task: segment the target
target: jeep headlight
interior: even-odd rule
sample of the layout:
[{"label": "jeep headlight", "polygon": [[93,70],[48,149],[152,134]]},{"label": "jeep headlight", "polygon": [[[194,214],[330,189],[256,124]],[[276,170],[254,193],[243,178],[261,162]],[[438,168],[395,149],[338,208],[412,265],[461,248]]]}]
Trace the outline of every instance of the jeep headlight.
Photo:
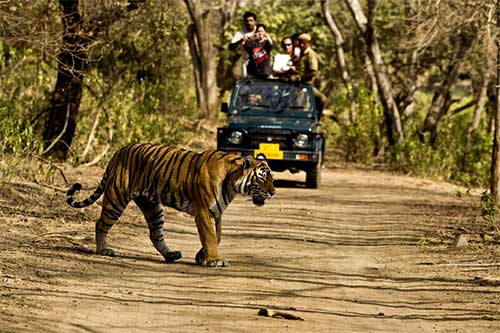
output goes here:
[{"label": "jeep headlight", "polygon": [[306,147],[309,143],[309,139],[307,135],[302,133],[300,134],[298,134],[293,141],[294,141],[294,143],[297,147],[302,148]]},{"label": "jeep headlight", "polygon": [[233,131],[228,138],[228,141],[232,144],[241,144],[243,139],[243,133],[240,131]]}]

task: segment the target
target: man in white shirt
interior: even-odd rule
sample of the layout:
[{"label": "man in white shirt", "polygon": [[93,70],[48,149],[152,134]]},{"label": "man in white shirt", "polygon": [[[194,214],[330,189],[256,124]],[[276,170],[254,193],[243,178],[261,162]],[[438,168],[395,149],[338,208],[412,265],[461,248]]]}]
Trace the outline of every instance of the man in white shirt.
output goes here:
[{"label": "man in white shirt", "polygon": [[279,53],[275,55],[273,65],[273,76],[278,77],[287,75],[290,71],[295,69],[294,64],[292,59],[293,47],[292,41],[290,37],[286,37],[282,39],[281,45],[284,53]]},{"label": "man in white shirt", "polygon": [[257,17],[255,13],[249,12],[248,11],[243,14],[244,27],[234,35],[229,45],[229,49],[234,51],[238,49],[239,54],[238,58],[233,63],[233,68],[232,70],[233,74],[236,78],[245,77],[247,76],[246,69],[248,62],[248,53],[241,46],[248,40],[252,38],[254,34],[256,29]]}]

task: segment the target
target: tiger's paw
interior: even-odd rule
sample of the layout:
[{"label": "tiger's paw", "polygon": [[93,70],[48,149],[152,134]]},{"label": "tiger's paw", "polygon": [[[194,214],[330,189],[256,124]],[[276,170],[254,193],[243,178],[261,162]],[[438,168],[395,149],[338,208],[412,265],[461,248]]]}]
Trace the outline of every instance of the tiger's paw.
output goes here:
[{"label": "tiger's paw", "polygon": [[115,257],[116,255],[114,250],[109,248],[104,248],[106,249],[101,249],[96,251],[96,254],[99,255],[106,256]]},{"label": "tiger's paw", "polygon": [[208,257],[205,249],[201,248],[196,255],[195,260],[197,265],[208,267],[228,267],[229,263],[225,260],[221,258],[214,258]]},{"label": "tiger's paw", "polygon": [[165,254],[163,254],[164,258],[166,262],[173,262],[182,258],[182,253],[179,251],[170,251]]},{"label": "tiger's paw", "polygon": [[206,260],[204,265],[202,266],[211,267],[228,267],[229,265],[229,263],[224,259],[218,258],[220,259]]}]

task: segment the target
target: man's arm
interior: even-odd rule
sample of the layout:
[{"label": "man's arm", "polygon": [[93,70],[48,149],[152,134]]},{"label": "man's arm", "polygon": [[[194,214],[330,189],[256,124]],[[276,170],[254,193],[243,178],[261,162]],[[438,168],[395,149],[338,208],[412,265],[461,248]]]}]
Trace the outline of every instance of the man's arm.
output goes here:
[{"label": "man's arm", "polygon": [[273,41],[269,34],[266,33],[266,39],[268,43],[268,44],[272,46],[273,45]]},{"label": "man's arm", "polygon": [[304,74],[304,75],[300,77],[300,82],[309,82],[313,81],[317,74],[317,71],[310,71]]},{"label": "man's arm", "polygon": [[233,37],[228,47],[230,51],[231,50],[235,50],[242,41],[244,36],[241,32],[242,31],[238,31]]},{"label": "man's arm", "polygon": [[301,75],[295,72],[296,71],[290,71],[296,73],[292,75],[291,74],[290,81],[295,82],[299,82],[310,83],[313,81],[317,74],[317,71],[310,71]]},{"label": "man's arm", "polygon": [[233,51],[237,49],[237,48],[240,44],[241,40],[238,41],[234,43],[231,42],[228,47],[229,50]]}]

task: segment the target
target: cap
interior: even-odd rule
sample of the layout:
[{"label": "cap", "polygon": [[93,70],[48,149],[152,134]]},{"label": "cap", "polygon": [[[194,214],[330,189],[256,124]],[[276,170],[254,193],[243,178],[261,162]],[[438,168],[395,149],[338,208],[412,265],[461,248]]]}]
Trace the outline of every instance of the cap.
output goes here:
[{"label": "cap", "polygon": [[307,33],[303,33],[299,35],[298,40],[301,41],[305,41],[310,42],[311,40],[311,36]]}]

